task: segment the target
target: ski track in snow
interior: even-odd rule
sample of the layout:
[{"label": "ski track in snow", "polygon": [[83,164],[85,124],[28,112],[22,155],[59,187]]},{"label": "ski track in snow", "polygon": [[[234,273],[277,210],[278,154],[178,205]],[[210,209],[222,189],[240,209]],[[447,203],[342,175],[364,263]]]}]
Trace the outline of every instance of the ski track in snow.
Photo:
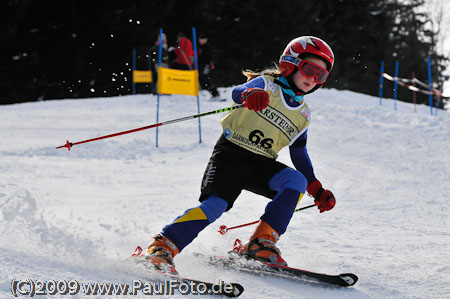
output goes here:
[{"label": "ski track in snow", "polygon": [[[254,227],[233,230],[223,237],[216,232],[220,224],[232,226],[257,220],[263,212],[268,199],[244,191],[231,210],[207,228],[175,260],[179,272],[185,276],[217,282],[221,280],[241,283],[245,288],[242,298],[450,298],[450,226],[448,200],[450,185],[450,113],[440,110],[437,117],[430,116],[429,107],[419,105],[415,114],[411,104],[398,102],[398,111],[394,111],[392,100],[383,99],[383,106],[379,106],[378,98],[352,92],[323,89],[307,97],[313,114],[307,144],[317,178],[336,195],[337,204],[334,210],[321,214],[314,208],[296,213],[278,245],[290,266],[332,274],[352,272],[361,278],[353,288],[341,288],[253,275],[212,266],[195,256],[195,252],[224,255],[230,249],[236,237],[246,241]],[[197,204],[202,176],[213,147],[221,132],[220,121],[224,114],[201,117],[203,143],[198,142],[198,120],[189,120],[159,128],[159,148],[154,147],[156,130],[152,129],[105,140],[74,146],[71,151],[55,148],[69,140],[73,142],[156,123],[156,96],[136,95],[119,97],[39,102],[0,106],[0,127],[2,136],[0,146],[0,298],[11,298],[11,279],[76,280],[80,282],[130,282],[147,274],[127,259],[136,245],[147,246],[153,235],[185,210]],[[160,122],[197,113],[196,98],[187,96],[161,96]],[[211,102],[203,91],[200,98],[202,112],[230,106],[232,102]],[[291,166],[288,150],[284,148],[278,160]],[[230,100],[231,88],[221,88],[222,95]],[[299,206],[310,204],[312,200],[306,195]],[[81,292],[75,298],[83,297]]]}]

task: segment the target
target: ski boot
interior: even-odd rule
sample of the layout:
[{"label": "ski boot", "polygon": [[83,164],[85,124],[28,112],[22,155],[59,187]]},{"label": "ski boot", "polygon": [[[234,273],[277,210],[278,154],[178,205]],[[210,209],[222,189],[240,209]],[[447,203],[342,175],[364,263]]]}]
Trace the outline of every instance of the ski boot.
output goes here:
[{"label": "ski boot", "polygon": [[288,266],[286,262],[281,256],[280,250],[276,247],[275,243],[279,240],[279,234],[265,221],[261,220],[252,236],[248,242],[243,245],[241,244],[236,247],[236,242],[233,251],[248,258],[260,261],[266,263],[284,266]]},{"label": "ski boot", "polygon": [[173,259],[179,252],[179,251],[175,244],[163,235],[158,233],[154,238],[154,240],[141,255],[147,262],[151,263],[156,270],[165,274],[179,275],[175,268],[175,263],[174,265]]}]

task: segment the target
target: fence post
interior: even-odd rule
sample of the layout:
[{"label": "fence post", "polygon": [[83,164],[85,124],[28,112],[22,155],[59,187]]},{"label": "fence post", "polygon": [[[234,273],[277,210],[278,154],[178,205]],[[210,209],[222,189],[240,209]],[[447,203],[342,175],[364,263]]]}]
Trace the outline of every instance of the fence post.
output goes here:
[{"label": "fence post", "polygon": [[[416,112],[416,92],[417,91],[413,90],[413,98],[414,108],[414,112]],[[412,75],[412,79],[413,87],[416,87],[415,77],[415,73],[413,71]]]},{"label": "fence post", "polygon": [[440,90],[438,94],[437,95],[437,102],[435,108],[435,116],[437,116],[437,114],[439,107],[441,97],[442,97],[444,85],[446,80],[447,80],[447,78],[445,75],[442,82],[442,85]]},{"label": "fence post", "polygon": [[380,107],[382,104],[383,87],[383,82],[384,66],[384,61],[382,61],[381,64],[380,76],[379,93],[379,101]]},{"label": "fence post", "polygon": [[394,92],[394,107],[396,111],[397,109],[397,94],[398,82],[397,84],[398,79],[399,63],[399,61],[396,61],[395,71]]},{"label": "fence post", "polygon": [[430,114],[433,115],[432,110],[433,107],[432,102],[432,87],[431,70],[431,59],[429,55],[428,57],[428,75],[429,93],[429,100],[430,110]]},{"label": "fence post", "polygon": [[[162,58],[162,36],[163,30],[164,29],[160,28],[159,40],[159,44],[158,63],[158,78],[159,75]],[[159,120],[159,110],[160,96],[159,91],[157,86],[157,110],[156,121],[158,124]],[[156,147],[158,147],[158,142],[159,132],[158,127],[156,127]],[[158,84],[159,80],[159,77],[156,83]]]},{"label": "fence post", "polygon": [[136,49],[133,49],[132,54],[132,85],[132,93],[135,94],[136,90],[136,85],[134,81],[134,72],[136,69]]},{"label": "fence post", "polygon": [[[195,69],[198,73],[198,66],[197,53],[196,34],[196,30],[194,26],[192,29],[193,39],[194,55]],[[198,119],[199,137],[199,143],[202,143],[201,132],[201,122],[199,117]],[[200,114],[200,109],[199,94],[197,94],[197,106],[198,114]],[[199,78],[197,75],[197,80],[199,80]]]}]

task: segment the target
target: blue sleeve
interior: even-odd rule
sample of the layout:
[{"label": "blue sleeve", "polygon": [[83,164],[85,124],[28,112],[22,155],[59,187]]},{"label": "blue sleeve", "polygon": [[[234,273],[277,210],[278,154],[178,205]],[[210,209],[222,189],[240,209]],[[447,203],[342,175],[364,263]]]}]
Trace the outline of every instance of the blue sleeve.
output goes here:
[{"label": "blue sleeve", "polygon": [[257,77],[243,84],[237,86],[233,88],[232,93],[232,98],[235,103],[239,104],[243,103],[241,101],[241,96],[242,92],[249,88],[260,88],[264,89],[265,87],[265,82],[263,78],[261,77]]},{"label": "blue sleeve", "polygon": [[[306,178],[309,183],[315,180],[317,180],[315,176],[312,164],[307,151],[306,144],[307,131],[304,132],[294,143],[293,145],[289,147],[291,159],[296,169],[302,173]],[[300,144],[303,143],[303,146],[296,146],[296,144]]]}]

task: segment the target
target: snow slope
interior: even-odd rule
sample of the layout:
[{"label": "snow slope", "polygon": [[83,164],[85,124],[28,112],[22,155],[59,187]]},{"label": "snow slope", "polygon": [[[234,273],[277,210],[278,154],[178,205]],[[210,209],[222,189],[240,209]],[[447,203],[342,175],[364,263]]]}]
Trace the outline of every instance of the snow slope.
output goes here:
[{"label": "snow slope", "polygon": [[[268,200],[244,191],[233,209],[203,231],[198,238],[175,259],[178,271],[185,275],[202,279],[240,282],[245,287],[244,298],[450,298],[450,219],[448,193],[450,189],[450,114],[440,110],[437,117],[430,116],[428,107],[419,106],[416,114],[410,104],[398,103],[398,111],[394,111],[392,100],[385,100],[380,108],[377,98],[352,92],[323,89],[307,97],[312,110],[308,148],[317,176],[336,196],[337,204],[334,210],[321,214],[315,208],[296,213],[278,245],[291,266],[330,273],[355,272],[361,279],[353,288],[345,289],[257,276],[213,267],[194,256],[195,252],[223,254],[230,250],[235,238],[247,239],[253,227],[237,229],[222,237],[216,231],[221,224],[231,226],[254,221],[262,214]],[[69,152],[65,149],[54,149],[68,139],[73,142],[156,123],[156,97],[147,95],[39,102],[0,106],[0,298],[11,298],[11,280],[16,279],[129,282],[140,278],[135,266],[125,260],[137,245],[147,246],[154,234],[186,209],[196,205],[203,173],[213,147],[221,131],[219,121],[224,114],[201,117],[203,142],[199,145],[197,119],[160,127],[159,148],[155,147],[155,129],[76,146]],[[160,121],[197,114],[196,98],[184,96],[162,96],[161,101]],[[230,106],[232,102],[209,102],[207,94],[201,93],[201,112]],[[282,150],[279,160],[291,166],[288,150]],[[306,196],[298,206],[310,205],[312,200]],[[231,88],[220,90],[230,100]]]}]

